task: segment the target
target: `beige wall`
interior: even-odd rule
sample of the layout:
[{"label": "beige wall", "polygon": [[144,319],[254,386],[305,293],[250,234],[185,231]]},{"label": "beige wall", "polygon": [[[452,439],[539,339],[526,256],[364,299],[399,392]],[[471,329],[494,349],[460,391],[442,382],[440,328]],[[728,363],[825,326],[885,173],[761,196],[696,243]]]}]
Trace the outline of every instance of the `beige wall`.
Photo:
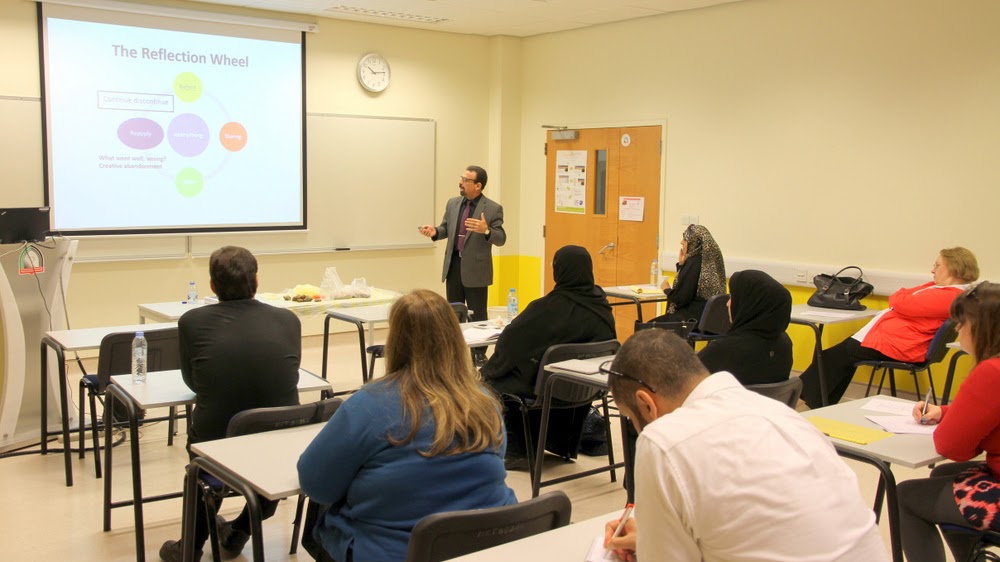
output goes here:
[{"label": "beige wall", "polygon": [[674,250],[681,231],[680,215],[695,214],[715,235],[727,257],[837,265],[855,263],[871,269],[925,274],[940,247],[965,245],[977,252],[986,273],[1000,274],[1000,246],[993,243],[1000,170],[995,164],[1000,138],[1000,3],[992,0],[752,0],[715,7],[529,38],[523,41],[521,253],[541,255],[544,241],[529,227],[543,222],[544,157],[537,147],[545,140],[541,124],[580,126],[644,122],[667,122],[661,249]]},{"label": "beige wall", "polygon": [[[443,33],[323,19],[320,33],[307,34],[307,112],[425,118],[436,120],[436,211],[425,220],[438,222],[446,199],[458,194],[457,178],[466,165],[477,163],[504,173],[514,199],[518,194],[517,150],[506,151],[515,156],[500,164],[501,152],[490,150],[491,143],[517,143],[518,95],[501,82],[506,75],[519,72],[519,68],[491,74],[491,61],[503,58],[517,62],[518,44],[475,36]],[[182,300],[188,280],[197,280],[201,294],[208,294],[207,260],[203,258],[76,264],[69,288],[69,308],[73,327],[135,323],[137,303]],[[440,243],[434,250],[414,250],[261,256],[261,291],[276,291],[302,283],[319,284],[326,266],[336,266],[342,278],[365,276],[373,285],[401,290],[423,287],[443,291],[440,275],[443,254]],[[0,48],[4,54],[4,72],[0,74],[0,96],[39,96],[35,3],[14,0],[0,3]],[[37,140],[29,166],[12,166],[13,161],[0,156],[7,177],[0,188],[0,206],[42,204],[40,144]],[[358,58],[375,50],[390,60],[393,83],[382,95],[370,95],[359,87],[355,77]],[[491,196],[503,200],[497,172],[492,173],[489,189]],[[306,323],[306,332],[317,332],[322,324],[316,319]],[[514,122],[506,138],[498,133],[505,122]],[[4,142],[18,142],[9,135],[0,135]],[[268,12],[230,11],[274,16]],[[225,236],[219,236],[219,245],[225,244]]]},{"label": "beige wall", "polygon": [[[579,126],[667,123],[661,249],[673,250],[681,214],[697,214],[731,257],[812,263],[859,264],[873,269],[925,273],[939,247],[962,244],[978,252],[986,275],[1000,270],[1000,247],[992,243],[992,220],[997,204],[998,169],[994,164],[1000,131],[1000,3],[990,0],[751,0],[721,6],[523,39],[479,37],[321,19],[321,33],[307,35],[308,112],[432,118],[437,121],[437,207],[457,191],[452,177],[469,163],[480,162],[492,171],[488,193],[506,205],[510,242],[498,255],[540,256],[543,252],[544,180],[543,123]],[[136,303],[180,299],[190,278],[208,292],[204,258],[156,261],[76,264],[68,301],[73,325],[78,327],[132,322]],[[363,274],[376,285],[401,289],[422,286],[443,290],[439,277],[441,246],[433,250],[267,256],[261,259],[262,290],[278,290],[302,282],[318,283],[326,265],[336,265],[344,278]],[[1,96],[39,96],[34,2],[14,0],[0,3]],[[0,184],[0,205],[41,203],[40,173],[8,155],[35,142],[27,130],[22,137],[0,134],[5,181]],[[380,51],[392,64],[393,85],[381,96],[367,95],[354,81],[356,60],[367,51]]]}]

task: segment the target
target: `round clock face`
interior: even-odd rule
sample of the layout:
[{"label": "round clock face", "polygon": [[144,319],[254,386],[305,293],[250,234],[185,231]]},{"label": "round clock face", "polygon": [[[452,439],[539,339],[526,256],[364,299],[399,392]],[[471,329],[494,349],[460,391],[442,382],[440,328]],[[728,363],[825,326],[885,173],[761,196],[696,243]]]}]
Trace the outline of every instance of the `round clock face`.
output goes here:
[{"label": "round clock face", "polygon": [[366,55],[361,58],[358,64],[358,79],[360,84],[367,90],[373,92],[381,92],[388,87],[390,80],[390,69],[387,61],[379,55],[372,53]]}]

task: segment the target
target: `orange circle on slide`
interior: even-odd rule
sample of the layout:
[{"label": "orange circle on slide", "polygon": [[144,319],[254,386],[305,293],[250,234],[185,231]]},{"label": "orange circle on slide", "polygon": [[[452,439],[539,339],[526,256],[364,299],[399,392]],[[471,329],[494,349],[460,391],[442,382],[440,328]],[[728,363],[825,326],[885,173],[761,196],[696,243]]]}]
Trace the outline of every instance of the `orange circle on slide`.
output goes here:
[{"label": "orange circle on slide", "polygon": [[221,129],[219,135],[220,142],[224,148],[230,151],[235,152],[244,148],[247,142],[247,136],[246,129],[239,123],[235,122],[231,122],[225,124]]}]

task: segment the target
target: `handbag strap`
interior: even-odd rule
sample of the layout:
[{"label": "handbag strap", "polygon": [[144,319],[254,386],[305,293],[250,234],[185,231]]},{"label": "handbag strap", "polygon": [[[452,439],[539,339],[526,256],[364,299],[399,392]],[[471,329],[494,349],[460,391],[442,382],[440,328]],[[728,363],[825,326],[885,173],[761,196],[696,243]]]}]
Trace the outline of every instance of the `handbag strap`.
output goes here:
[{"label": "handbag strap", "polygon": [[848,287],[852,287],[862,282],[863,280],[863,271],[860,267],[856,266],[846,266],[834,274],[832,278],[839,280],[840,278],[840,274],[845,271],[851,269],[855,269],[859,272],[857,276],[850,284],[846,285]]}]

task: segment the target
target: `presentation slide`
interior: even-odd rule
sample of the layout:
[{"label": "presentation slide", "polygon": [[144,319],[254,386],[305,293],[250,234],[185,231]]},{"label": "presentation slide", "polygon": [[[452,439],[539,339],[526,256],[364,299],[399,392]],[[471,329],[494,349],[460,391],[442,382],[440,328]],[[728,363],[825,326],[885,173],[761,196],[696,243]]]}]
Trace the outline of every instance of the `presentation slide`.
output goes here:
[{"label": "presentation slide", "polygon": [[220,231],[304,227],[303,129],[304,125],[302,41],[288,42],[46,17],[44,45],[49,197],[55,231],[79,234]]}]

